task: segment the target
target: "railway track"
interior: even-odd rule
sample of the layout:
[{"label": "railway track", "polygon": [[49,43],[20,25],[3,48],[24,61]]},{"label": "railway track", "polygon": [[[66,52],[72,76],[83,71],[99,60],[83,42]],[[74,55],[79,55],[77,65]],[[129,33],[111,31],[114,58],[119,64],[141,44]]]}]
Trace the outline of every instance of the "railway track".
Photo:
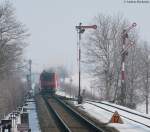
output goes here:
[{"label": "railway track", "polygon": [[58,98],[59,97],[51,96],[49,97],[43,96],[43,98],[45,102],[50,113],[53,113],[50,115],[53,115],[53,118],[57,127],[58,127],[61,132],[104,132],[106,131],[96,126],[91,122],[85,118],[73,109],[68,105]]},{"label": "railway track", "polygon": [[[113,112],[117,110],[125,112],[129,114],[131,114],[132,118],[132,119],[127,116],[126,116],[122,114],[119,115],[124,118],[137,123],[141,125],[143,125],[149,128],[150,128],[150,125],[147,123],[145,122],[149,122],[150,118],[150,117],[145,116],[137,113],[135,112],[130,111],[116,106],[102,102],[89,100],[84,101],[89,104],[93,105],[99,108],[107,111],[111,113],[115,113]],[[107,108],[103,106],[106,106],[111,107],[109,108]],[[103,105],[101,106],[97,104],[99,104]],[[133,119],[133,117],[134,115],[135,119]],[[114,110],[110,109],[113,108],[114,108]],[[141,121],[144,120],[144,122]]]}]

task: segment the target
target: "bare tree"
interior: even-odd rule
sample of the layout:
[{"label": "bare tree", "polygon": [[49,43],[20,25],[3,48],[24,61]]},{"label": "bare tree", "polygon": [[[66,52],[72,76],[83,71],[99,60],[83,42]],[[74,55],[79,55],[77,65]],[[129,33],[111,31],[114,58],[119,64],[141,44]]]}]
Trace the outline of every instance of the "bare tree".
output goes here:
[{"label": "bare tree", "polygon": [[136,41],[136,45],[132,46],[128,51],[128,55],[126,61],[126,102],[128,107],[135,108],[135,104],[138,103],[139,99],[140,99],[137,93],[137,91],[138,91],[140,87],[139,87],[137,82],[140,80],[138,80],[140,75],[140,66],[139,68],[140,63],[139,59],[141,55],[140,53],[140,49],[138,44]]},{"label": "bare tree", "polygon": [[141,46],[140,54],[141,52],[141,54],[139,62],[140,60],[140,77],[142,81],[141,84],[142,82],[142,87],[141,91],[143,94],[145,98],[146,104],[146,112],[148,115],[148,107],[149,101],[150,87],[149,88],[150,84],[150,80],[149,82],[150,78],[150,48],[147,43],[148,42],[144,42],[143,44],[142,42],[143,46]]},{"label": "bare tree", "polygon": [[[85,61],[87,65],[88,63],[88,72],[90,68],[90,72],[95,78],[95,87],[97,87],[101,93],[101,94],[105,100],[113,101],[117,100],[117,102],[119,102],[121,97],[121,76],[120,78],[121,64],[122,40],[121,36],[122,34],[123,29],[125,29],[130,26],[130,24],[127,20],[122,17],[118,16],[112,17],[114,16],[108,16],[98,15],[94,20],[94,22],[97,26],[98,27],[96,31],[92,31],[88,34],[87,38],[84,43],[85,53]],[[127,76],[126,81],[127,87],[125,93],[127,101],[127,103],[131,101],[134,102],[133,98],[136,93],[135,87],[136,85],[137,76],[139,73],[137,69],[138,69],[137,61],[138,59],[138,49],[136,44],[138,40],[137,33],[134,29],[129,35],[128,42],[129,44],[129,40],[134,42],[135,44],[134,46],[130,48],[128,52],[128,56],[126,60],[126,73],[128,77]]]},{"label": "bare tree", "polygon": [[0,105],[4,109],[0,109],[0,114],[5,113],[7,113],[16,108],[20,103],[24,96],[24,84],[22,80],[20,75],[20,71],[18,68],[22,65],[23,51],[24,47],[26,46],[26,42],[25,40],[28,35],[24,25],[17,20],[15,14],[14,7],[13,9],[12,4],[7,1],[4,1],[6,2],[0,4],[0,79]]},{"label": "bare tree", "polygon": [[4,4],[0,5],[0,73],[2,73],[6,71],[8,72],[15,69],[18,65],[22,56],[22,52],[25,45],[25,43],[24,39],[25,39],[27,35],[27,31],[24,26],[24,25],[17,21],[16,17],[14,13],[14,10],[12,6],[9,2],[5,2]]},{"label": "bare tree", "polygon": [[86,50],[86,62],[89,64],[91,64],[90,68],[92,69],[91,71],[95,77],[96,77],[99,82],[99,84],[105,86],[102,88],[101,86],[101,89],[103,89],[105,95],[104,98],[108,100],[111,100],[114,96],[115,93],[112,91],[116,91],[118,90],[119,80],[120,67],[121,61],[120,62],[121,42],[121,34],[123,27],[125,27],[127,22],[120,17],[119,16],[114,18],[114,17],[99,15],[99,16],[95,18],[95,23],[96,23],[98,27],[97,30],[90,33],[84,46]]}]

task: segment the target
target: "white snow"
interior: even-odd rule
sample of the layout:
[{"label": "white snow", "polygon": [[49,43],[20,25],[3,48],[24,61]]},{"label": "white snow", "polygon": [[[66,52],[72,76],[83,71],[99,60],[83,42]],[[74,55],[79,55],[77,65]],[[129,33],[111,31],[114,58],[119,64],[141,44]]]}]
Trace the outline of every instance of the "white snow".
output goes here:
[{"label": "white snow", "polygon": [[[109,126],[112,126],[116,128],[121,132],[150,132],[150,128],[147,127],[134,122],[129,120],[122,117],[121,117],[123,120],[124,124],[110,123],[109,124]],[[104,110],[92,105],[93,104],[83,103],[81,109],[85,111],[100,121],[106,123],[108,123],[110,120],[113,114],[114,113],[107,112],[109,111]],[[117,110],[117,111],[119,114],[135,120],[146,124],[148,125],[150,124],[150,120],[139,117],[126,112],[122,111],[115,108],[112,108],[112,107],[97,103],[93,103],[95,104],[103,107],[104,108],[115,112]],[[121,108],[126,109],[130,110],[130,109],[123,107]],[[132,110],[131,110],[132,112],[134,111]]]},{"label": "white snow", "polygon": [[[81,73],[81,81],[80,79],[81,83],[81,91],[84,89],[89,92],[91,92],[91,88],[92,84],[91,85],[93,78],[90,77],[87,73],[83,73],[82,75]],[[78,78],[78,73],[75,74],[71,76],[72,82],[73,85],[78,87],[79,82],[77,81],[79,81]],[[70,78],[66,78],[65,81],[65,83],[70,83]]]},{"label": "white snow", "polygon": [[150,132],[150,130],[146,129],[148,130],[141,128],[143,127],[139,127],[135,125],[125,124],[118,124],[112,123],[108,125],[116,128],[118,129],[116,130],[119,130],[121,132]]},{"label": "white snow", "polygon": [[[104,123],[108,123],[110,120],[113,114],[105,110],[99,108],[90,104],[86,103],[80,104],[82,105],[77,105],[76,101],[74,104],[78,106],[81,109],[86,112],[100,121]],[[112,123],[107,124],[114,127],[121,132],[150,132],[150,128],[127,119],[123,117],[121,117],[123,120],[124,124]],[[149,126],[150,126],[150,120],[148,119],[143,118],[135,115],[133,115],[124,111],[101,104],[97,103],[93,103],[95,104],[104,107],[105,109],[109,109],[111,111],[115,112],[117,109],[117,111],[119,114],[137,121],[145,124]],[[87,91],[91,92],[91,78],[89,78],[85,75],[82,74],[81,83],[82,89],[84,89],[84,87]],[[136,113],[150,118],[150,115],[145,114],[134,110],[132,110],[128,108],[111,103],[107,102],[103,102],[109,104],[110,104],[117,107],[130,111],[134,113]],[[78,82],[78,74],[74,75],[72,77],[73,82],[72,83],[77,86]],[[64,92],[66,91],[57,91],[57,95],[58,94],[62,96],[70,97],[70,95],[68,95]],[[66,78],[66,83],[69,83],[69,79],[67,80]]]},{"label": "white snow", "polygon": [[30,127],[32,132],[41,132],[38,120],[36,109],[35,103],[33,102],[29,102],[28,105],[28,110],[27,110],[29,114],[29,127]]},{"label": "white snow", "polygon": [[56,94],[62,96],[69,98],[72,97],[74,97],[69,94],[65,93],[65,91],[64,90],[60,88],[61,89],[57,89]]},{"label": "white snow", "polygon": [[[103,109],[101,109],[91,104],[89,104],[85,102],[82,104],[78,105],[77,102],[74,102],[74,104],[87,113],[97,119],[101,122],[106,123],[108,123],[108,125],[114,127],[121,132],[150,132],[150,128],[147,127],[134,122],[123,117],[121,117],[124,123],[123,124],[115,123],[109,123],[110,120],[113,114]],[[106,105],[93,102],[92,103],[114,112],[117,110],[117,111],[119,114],[135,120],[139,122],[141,122],[150,126],[150,121],[149,119],[145,119],[141,117],[134,115],[131,114],[115,108],[109,107],[111,106],[106,106]],[[135,113],[148,117],[150,117],[150,116],[136,111],[128,108],[111,103],[107,102],[103,102],[109,104],[110,104],[117,107],[130,111],[134,113]],[[71,97],[60,90],[56,93],[62,96]]]},{"label": "white snow", "polygon": [[[23,112],[23,108],[26,108],[29,115],[29,128],[31,128],[31,131],[34,132],[41,132],[39,125],[37,114],[36,109],[35,102],[28,102],[28,105],[27,106],[23,106],[21,113]],[[18,132],[17,127],[18,123],[19,125],[21,121],[20,120],[20,115],[18,116],[16,116],[12,122],[12,131],[14,132]],[[11,114],[14,112],[10,113],[3,119],[9,119],[10,116],[11,118]],[[32,101],[34,100],[29,100]]]},{"label": "white snow", "polygon": [[[137,114],[142,115],[150,118],[150,115],[146,114],[142,112],[141,112],[127,108],[124,107],[116,104],[110,103],[111,102],[101,101],[107,104],[113,105],[112,106],[115,106],[122,109],[125,109]],[[142,105],[141,107],[143,107]],[[143,110],[140,110],[143,111]],[[142,108],[141,108],[142,109]]]}]

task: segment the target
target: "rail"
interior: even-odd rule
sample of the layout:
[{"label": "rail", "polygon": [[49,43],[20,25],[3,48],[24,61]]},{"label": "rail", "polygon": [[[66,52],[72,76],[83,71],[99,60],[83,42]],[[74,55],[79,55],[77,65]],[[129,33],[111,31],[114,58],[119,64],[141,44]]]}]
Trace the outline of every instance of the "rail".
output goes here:
[{"label": "rail", "polygon": [[[59,98],[55,96],[50,96],[52,97],[48,98],[45,96],[43,96],[43,98],[50,113],[51,112],[52,112],[53,118],[54,118],[56,123],[60,125],[57,126],[62,130],[66,132],[79,131],[89,131],[100,132],[104,132],[104,130],[95,125],[90,121],[84,117],[72,108],[61,99],[59,99]],[[74,120],[72,124],[71,123],[69,124],[67,120],[67,118],[69,118],[73,120]],[[60,114],[65,113],[65,116],[64,117]],[[59,112],[62,111],[59,109],[62,109],[63,112]],[[65,119],[66,117],[66,121]]]},{"label": "rail", "polygon": [[[125,112],[127,112],[134,115],[141,117],[145,119],[148,119],[149,121],[150,118],[143,115],[138,114],[134,112],[129,111],[118,107],[116,106],[115,106],[105,103],[97,101],[89,100],[84,101],[89,104],[93,105],[107,111],[111,113],[115,113],[113,112],[115,111],[109,110],[101,106],[94,104],[94,103],[98,103],[101,104],[115,108],[119,110],[121,110]],[[145,124],[136,120],[130,118],[126,116],[120,114],[120,116],[127,119],[137,123],[145,126],[149,128],[150,128],[150,125]],[[95,102],[93,103],[91,102]]]}]

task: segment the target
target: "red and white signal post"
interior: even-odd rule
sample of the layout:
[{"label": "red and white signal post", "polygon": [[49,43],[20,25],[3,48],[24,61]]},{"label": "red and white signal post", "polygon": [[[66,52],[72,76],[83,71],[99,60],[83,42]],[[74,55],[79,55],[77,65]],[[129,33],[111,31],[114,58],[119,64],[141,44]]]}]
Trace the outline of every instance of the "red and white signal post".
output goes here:
[{"label": "red and white signal post", "polygon": [[79,60],[79,64],[78,62],[79,66],[78,64],[79,70],[79,83],[78,98],[78,104],[81,104],[82,102],[82,97],[80,93],[81,93],[81,64],[80,66],[81,58],[81,46],[80,48],[81,34],[83,34],[86,28],[87,29],[97,29],[97,26],[96,25],[86,26],[82,26],[82,23],[79,23],[78,27],[77,25],[76,27],[79,39],[78,45],[78,49],[79,55],[78,54]]},{"label": "red and white signal post", "polygon": [[126,40],[128,37],[128,32],[137,25],[135,24],[137,23],[133,23],[132,26],[131,26],[128,28],[123,30],[122,35],[122,47],[121,58],[122,56],[121,65],[121,99],[120,97],[121,101],[121,105],[124,105],[125,107],[126,103],[126,91],[125,76],[125,56],[126,58],[128,48],[132,46],[133,44],[134,43],[130,43],[126,45]]}]

